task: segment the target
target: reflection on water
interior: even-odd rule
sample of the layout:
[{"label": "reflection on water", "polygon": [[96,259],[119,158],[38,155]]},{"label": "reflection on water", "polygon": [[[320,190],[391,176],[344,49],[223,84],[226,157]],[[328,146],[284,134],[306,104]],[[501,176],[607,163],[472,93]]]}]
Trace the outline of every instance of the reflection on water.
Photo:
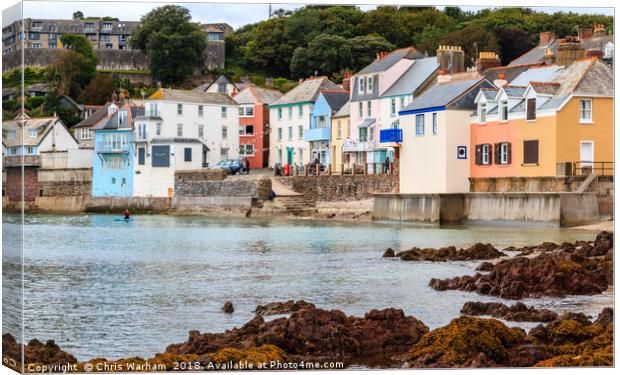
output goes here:
[{"label": "reflection on water", "polygon": [[[28,215],[25,219],[25,337],[54,340],[81,360],[97,357],[116,358],[138,355],[149,356],[164,350],[169,343],[185,341],[188,331],[220,332],[251,320],[255,305],[290,299],[304,299],[324,308],[339,308],[349,314],[361,315],[374,308],[398,307],[433,328],[444,325],[457,316],[463,303],[470,300],[497,301],[501,299],[457,291],[435,292],[426,285],[431,277],[442,278],[474,273],[478,262],[416,263],[380,258],[386,247],[401,249],[411,247],[468,246],[476,242],[490,242],[499,247],[594,238],[594,233],[554,229],[462,228],[441,229],[417,228],[400,224],[354,223],[240,219],[218,219],[198,217],[140,216],[133,222],[116,222],[111,215],[62,216],[58,215]],[[591,315],[613,302],[613,296],[610,292],[599,296],[570,297],[561,301],[549,299],[524,301],[529,304],[559,310],[583,311]],[[14,247],[19,229],[19,216],[4,215],[5,249]],[[9,265],[16,254],[10,249],[3,259],[5,270],[12,277],[19,273]],[[227,299],[235,304],[235,314],[222,314],[219,309]],[[9,313],[3,321],[3,330],[15,324],[17,317]]]}]

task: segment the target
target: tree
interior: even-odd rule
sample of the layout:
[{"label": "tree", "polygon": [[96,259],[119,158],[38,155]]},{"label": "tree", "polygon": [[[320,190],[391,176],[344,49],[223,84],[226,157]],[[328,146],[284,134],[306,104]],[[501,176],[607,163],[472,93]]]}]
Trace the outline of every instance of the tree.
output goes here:
[{"label": "tree", "polygon": [[180,83],[203,65],[203,55],[206,45],[206,36],[199,25],[192,22],[189,10],[181,6],[167,5],[155,9],[142,17],[140,25],[134,30],[130,41],[132,48],[139,49],[148,56],[151,75],[165,85]]},{"label": "tree", "polygon": [[533,45],[529,38],[529,34],[523,30],[510,28],[501,30],[497,33],[498,40],[501,51],[502,64],[506,65],[515,59],[531,49]]},{"label": "tree", "polygon": [[290,68],[291,58],[296,47],[296,43],[291,39],[286,21],[286,18],[276,18],[263,22],[256,27],[253,37],[248,43],[245,52],[245,57],[249,64],[257,70],[276,76],[288,76],[290,73],[289,66]]},{"label": "tree", "polygon": [[365,35],[349,39],[352,47],[352,54],[354,63],[350,70],[357,71],[373,62],[376,58],[377,53],[382,52],[389,52],[395,49],[395,46],[389,42],[384,37],[377,35]]},{"label": "tree", "polygon": [[77,11],[73,13],[72,18],[75,20],[80,20],[84,18],[84,16],[83,12],[79,11]]},{"label": "tree", "polygon": [[89,62],[82,54],[69,50],[64,50],[58,54],[54,61],[49,65],[47,71],[49,79],[54,85],[56,90],[56,95],[68,95],[72,97],[79,97],[82,88],[81,84],[89,69]]},{"label": "tree", "polygon": [[97,58],[92,48],[91,42],[87,38],[82,35],[67,34],[63,34],[60,38],[62,44],[67,50],[75,52],[83,56],[85,59],[86,64],[80,74],[76,78],[81,87],[83,87],[89,83],[96,75],[97,62]]},{"label": "tree", "polygon": [[477,52],[499,52],[499,47],[495,35],[491,32],[485,30],[481,27],[476,25],[468,25],[462,29],[446,34],[441,39],[441,44],[460,46],[464,49],[464,59],[465,67],[473,66],[477,57]]},{"label": "tree", "polygon": [[115,89],[115,83],[112,77],[108,74],[98,73],[95,77],[82,91],[81,102],[94,105],[102,105],[111,100],[111,97]]}]

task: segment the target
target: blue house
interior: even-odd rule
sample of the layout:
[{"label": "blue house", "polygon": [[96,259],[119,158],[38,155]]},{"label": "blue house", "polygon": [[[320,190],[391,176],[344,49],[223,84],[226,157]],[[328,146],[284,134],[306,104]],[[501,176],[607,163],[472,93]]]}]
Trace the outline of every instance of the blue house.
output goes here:
[{"label": "blue house", "polygon": [[347,91],[322,90],[318,96],[311,113],[310,122],[310,128],[304,133],[304,140],[310,142],[311,161],[317,160],[326,167],[330,164],[330,148],[329,144],[331,133],[331,117],[344,105],[348,102],[350,93]]},{"label": "blue house", "polygon": [[93,162],[92,197],[131,197],[133,193],[133,180],[135,160],[135,152],[133,144],[133,123],[132,118],[144,112],[144,108],[127,105],[119,108],[112,104],[108,109],[108,115],[98,122],[93,128],[95,135]]}]

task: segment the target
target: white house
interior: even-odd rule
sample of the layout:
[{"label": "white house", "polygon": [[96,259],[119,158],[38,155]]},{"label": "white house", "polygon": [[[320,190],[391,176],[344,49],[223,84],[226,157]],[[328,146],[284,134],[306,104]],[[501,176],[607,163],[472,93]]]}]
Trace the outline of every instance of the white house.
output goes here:
[{"label": "white house", "polygon": [[134,140],[136,147],[136,160],[134,182],[134,196],[170,196],[174,194],[174,171],[201,169],[225,159],[238,157],[239,145],[238,105],[228,94],[184,90],[160,89],[148,99],[144,101],[145,115],[134,118]]},{"label": "white house", "polygon": [[43,117],[31,118],[26,115],[21,115],[10,121],[4,121],[2,126],[3,144],[6,148],[5,152],[5,156],[39,156],[41,152],[54,151],[66,151],[78,148],[78,144],[60,119],[56,117]]},{"label": "white house", "polygon": [[270,126],[270,141],[269,166],[273,167],[276,163],[294,165],[304,165],[310,162],[309,142],[304,140],[304,134],[310,127],[311,113],[315,102],[321,90],[338,90],[342,88],[325,77],[313,77],[305,80],[286,94],[274,102],[269,106]]}]

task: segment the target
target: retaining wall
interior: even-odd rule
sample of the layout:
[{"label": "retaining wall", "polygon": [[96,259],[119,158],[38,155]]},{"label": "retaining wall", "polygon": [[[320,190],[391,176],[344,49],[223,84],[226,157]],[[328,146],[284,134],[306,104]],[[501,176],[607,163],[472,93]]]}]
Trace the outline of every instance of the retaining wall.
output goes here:
[{"label": "retaining wall", "polygon": [[175,184],[174,188],[176,197],[248,197],[260,200],[267,200],[272,189],[271,180],[268,176],[261,175],[241,176],[230,176],[222,175],[220,171],[216,170],[207,170],[203,171],[180,171],[175,173]]},{"label": "retaining wall", "polygon": [[359,200],[372,198],[375,193],[388,193],[398,191],[398,179],[393,178],[393,175],[385,174],[380,175],[331,175],[309,176],[293,176],[275,177],[278,181],[289,187],[296,192],[303,194],[309,198],[318,201],[342,201]]}]

